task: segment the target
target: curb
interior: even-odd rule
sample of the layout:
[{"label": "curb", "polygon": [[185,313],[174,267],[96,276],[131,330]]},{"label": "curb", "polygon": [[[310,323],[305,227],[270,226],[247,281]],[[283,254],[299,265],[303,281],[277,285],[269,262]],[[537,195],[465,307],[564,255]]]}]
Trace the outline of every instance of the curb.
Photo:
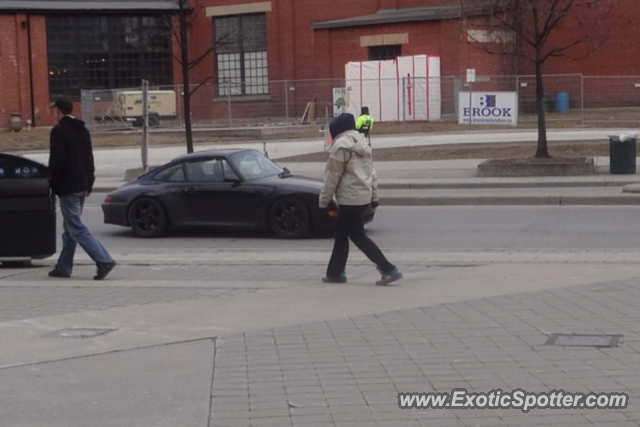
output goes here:
[{"label": "curb", "polygon": [[395,182],[379,183],[379,189],[384,190],[403,190],[446,189],[495,189],[518,188],[566,188],[605,187],[609,188],[616,187],[623,187],[634,184],[639,184],[637,179],[632,181],[592,181],[540,182],[439,182]]},{"label": "curb", "polygon": [[[585,188],[589,187],[606,188],[620,187],[621,189],[625,187],[630,189],[623,191],[634,192],[640,192],[640,184],[638,180],[618,181],[578,181],[554,182],[550,181],[546,182],[516,182],[512,181],[496,182],[473,182],[469,181],[447,182],[417,182],[414,180],[403,180],[403,182],[392,182],[397,180],[379,183],[379,190],[438,190],[454,189],[459,190],[468,189],[472,190],[481,189],[503,189],[526,188]],[[108,192],[113,191],[126,182],[118,184],[98,184],[94,186],[93,192]],[[639,186],[634,190],[634,185]]]},{"label": "curb", "polygon": [[[552,206],[569,205],[581,206],[594,205],[640,205],[640,194],[627,193],[618,195],[604,196],[540,196],[536,195],[508,196],[493,195],[479,196],[427,196],[418,194],[407,196],[380,196],[380,204],[386,206],[511,206],[542,205]],[[113,191],[116,187],[103,186],[97,186],[92,190],[96,193]]]},{"label": "curb", "polygon": [[610,206],[617,205],[640,205],[640,194],[638,197],[620,196],[606,196],[602,197],[594,196],[501,196],[488,195],[490,196],[466,197],[447,197],[437,196],[431,197],[427,196],[383,197],[380,198],[380,205],[389,206],[515,206],[538,205],[556,206],[565,205],[583,206],[594,205]]}]

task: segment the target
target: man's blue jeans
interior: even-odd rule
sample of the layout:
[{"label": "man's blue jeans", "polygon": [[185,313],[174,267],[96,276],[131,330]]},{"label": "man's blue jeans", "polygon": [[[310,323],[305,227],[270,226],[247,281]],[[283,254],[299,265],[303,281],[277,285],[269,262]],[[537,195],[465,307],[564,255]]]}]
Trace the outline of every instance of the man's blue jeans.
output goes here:
[{"label": "man's blue jeans", "polygon": [[59,196],[60,206],[63,219],[63,233],[62,238],[63,246],[55,268],[62,273],[71,274],[73,267],[73,260],[78,243],[82,248],[90,257],[95,263],[110,263],[114,260],[102,245],[90,232],[82,222],[81,217],[85,199],[85,193],[81,192],[63,196]]}]

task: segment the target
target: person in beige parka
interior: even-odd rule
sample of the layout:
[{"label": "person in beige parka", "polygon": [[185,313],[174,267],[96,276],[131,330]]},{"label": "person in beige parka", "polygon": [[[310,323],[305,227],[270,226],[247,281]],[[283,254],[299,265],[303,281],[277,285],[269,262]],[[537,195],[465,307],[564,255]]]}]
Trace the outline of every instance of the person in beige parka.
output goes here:
[{"label": "person in beige parka", "polygon": [[389,262],[376,244],[365,234],[363,215],[366,208],[370,205],[374,209],[378,207],[377,180],[372,159],[372,150],[364,136],[356,130],[354,115],[347,113],[343,113],[331,121],[329,128],[332,140],[324,177],[324,184],[319,197],[319,208],[327,208],[334,197],[339,206],[333,251],[323,281],[333,283],[346,283],[347,279],[345,270],[349,252],[349,239],[375,264],[382,276],[376,285],[386,285],[402,278],[402,273],[397,267]]}]

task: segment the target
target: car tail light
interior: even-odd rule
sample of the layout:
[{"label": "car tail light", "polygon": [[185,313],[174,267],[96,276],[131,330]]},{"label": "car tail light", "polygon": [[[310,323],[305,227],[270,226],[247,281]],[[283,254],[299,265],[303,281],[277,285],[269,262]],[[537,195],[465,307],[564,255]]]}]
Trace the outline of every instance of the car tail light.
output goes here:
[{"label": "car tail light", "polygon": [[104,202],[107,203],[112,202],[113,198],[112,195],[109,194],[105,196]]},{"label": "car tail light", "polygon": [[337,217],[338,213],[338,211],[336,210],[328,210],[327,212],[328,216],[333,217]]}]

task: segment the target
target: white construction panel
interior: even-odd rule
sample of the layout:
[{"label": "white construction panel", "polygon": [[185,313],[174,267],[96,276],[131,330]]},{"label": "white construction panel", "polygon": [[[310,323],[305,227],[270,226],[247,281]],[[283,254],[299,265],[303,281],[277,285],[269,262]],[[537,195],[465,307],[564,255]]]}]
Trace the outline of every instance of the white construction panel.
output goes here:
[{"label": "white construction panel", "polygon": [[440,120],[442,113],[442,105],[441,101],[442,97],[441,92],[441,78],[440,57],[436,57],[430,56],[428,59],[428,92],[427,90],[428,98],[428,119],[432,121]]},{"label": "white construction panel", "polygon": [[346,111],[358,116],[362,106],[368,106],[371,113],[376,121],[388,121],[439,120],[441,116],[440,64],[439,57],[429,57],[423,55],[408,57],[400,57],[394,60],[354,62],[347,64],[346,68],[347,94],[346,98],[347,106]]},{"label": "white construction panel", "polygon": [[358,107],[352,112],[356,117],[359,115],[362,106],[368,106],[372,114],[381,114],[380,97],[380,93],[377,89],[380,83],[379,80],[380,76],[379,63],[378,61],[368,61],[366,62],[361,62],[362,72],[362,79],[360,83],[361,87],[361,95]]},{"label": "white construction panel", "polygon": [[401,86],[403,86],[402,101],[403,108],[401,109],[402,119],[411,121],[414,120],[427,120],[427,103],[426,84],[427,68],[426,70],[427,58],[424,54],[419,56],[405,57],[398,58],[399,68],[399,77],[401,81]]},{"label": "white construction panel", "polygon": [[359,115],[360,105],[354,105],[355,100],[360,100],[362,96],[362,90],[361,83],[362,85],[361,73],[362,63],[356,62],[350,62],[346,64],[346,77],[345,81],[346,89],[345,99],[346,103],[344,111],[353,114],[355,109],[357,109]]},{"label": "white construction panel", "polygon": [[[396,121],[401,120],[399,113],[399,88],[397,76],[397,61],[378,61],[379,67],[379,74],[380,78],[378,87],[380,111],[378,121]],[[375,92],[376,88],[372,86],[371,91]]]}]

